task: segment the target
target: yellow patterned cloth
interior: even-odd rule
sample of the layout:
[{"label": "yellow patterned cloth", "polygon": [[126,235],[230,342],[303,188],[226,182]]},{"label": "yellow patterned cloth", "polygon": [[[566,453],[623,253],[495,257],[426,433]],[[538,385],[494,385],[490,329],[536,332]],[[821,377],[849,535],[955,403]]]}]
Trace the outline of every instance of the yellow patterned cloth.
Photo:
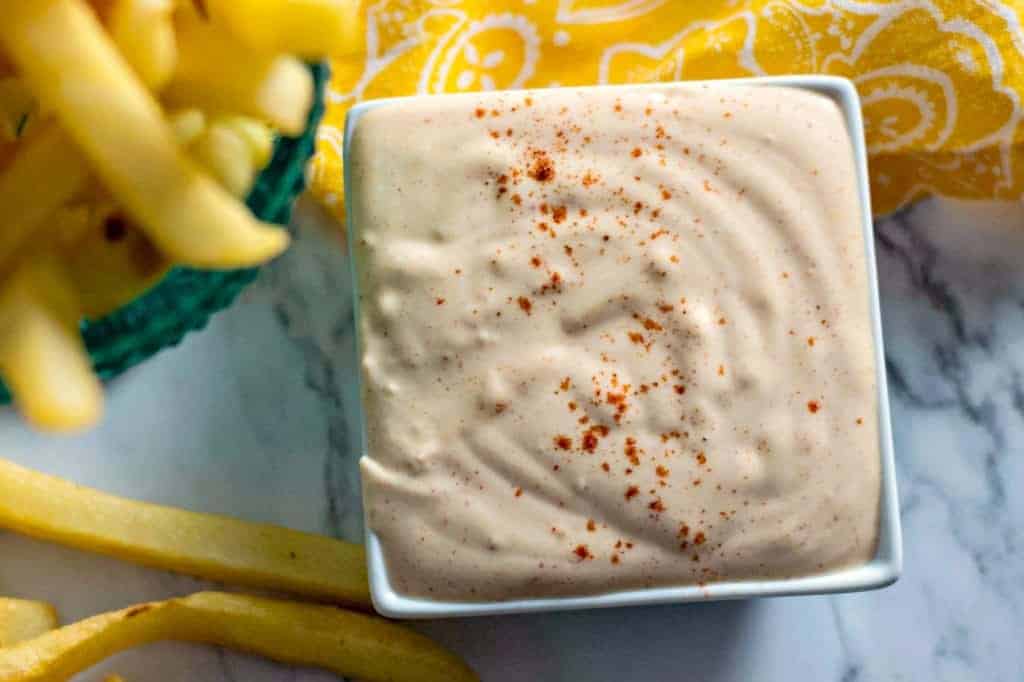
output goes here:
[{"label": "yellow patterned cloth", "polygon": [[366,43],[355,56],[334,59],[327,111],[313,167],[313,191],[339,211],[343,204],[341,148],[345,112],[357,101],[388,96],[497,89],[815,73],[848,76],[857,86],[864,109],[875,213],[885,213],[928,193],[968,198],[1021,198],[1024,194],[1024,0],[901,0],[868,2],[845,0],[387,0],[362,3]]}]

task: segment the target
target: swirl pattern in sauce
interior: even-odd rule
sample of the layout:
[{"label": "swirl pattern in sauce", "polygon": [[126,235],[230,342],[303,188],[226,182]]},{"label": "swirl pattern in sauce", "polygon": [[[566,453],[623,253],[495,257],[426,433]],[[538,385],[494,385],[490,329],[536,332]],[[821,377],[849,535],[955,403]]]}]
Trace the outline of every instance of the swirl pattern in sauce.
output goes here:
[{"label": "swirl pattern in sauce", "polygon": [[876,549],[880,486],[876,387],[864,247],[851,144],[838,107],[825,97],[791,88],[677,85],[497,93],[412,99],[366,113],[352,141],[352,203],[359,276],[368,454],[361,460],[367,521],[382,542],[391,582],[403,594],[466,601],[590,594],[624,589],[817,574],[868,561]]}]

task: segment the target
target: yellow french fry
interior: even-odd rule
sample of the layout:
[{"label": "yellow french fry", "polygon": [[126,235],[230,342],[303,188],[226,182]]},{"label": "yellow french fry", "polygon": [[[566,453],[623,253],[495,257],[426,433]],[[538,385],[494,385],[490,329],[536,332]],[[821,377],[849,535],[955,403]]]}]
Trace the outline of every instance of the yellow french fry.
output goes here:
[{"label": "yellow french fry", "polygon": [[362,31],[359,12],[360,3],[355,0],[289,0],[285,2],[278,0],[204,0],[204,5],[214,23],[222,21],[244,42],[251,47],[269,53],[290,53],[312,59],[320,59],[327,55],[353,54],[359,51],[362,44]]},{"label": "yellow french fry", "polygon": [[38,107],[35,97],[22,80],[14,76],[0,77],[0,142],[8,142],[16,140],[24,133],[29,116],[37,115]]},{"label": "yellow french fry", "polygon": [[257,171],[252,159],[253,154],[246,140],[231,127],[214,121],[192,145],[190,151],[191,155],[218,180],[223,187],[236,197],[244,197],[251,187]]},{"label": "yellow french fry", "polygon": [[88,178],[88,167],[71,140],[54,124],[48,123],[18,145],[15,156],[0,172],[0,220],[2,224],[0,231],[0,273],[11,267],[13,257],[27,242],[33,234],[59,207],[85,188]]},{"label": "yellow french fry", "polygon": [[218,122],[228,127],[240,135],[247,145],[251,154],[251,158],[256,170],[262,170],[269,162],[273,153],[274,133],[267,125],[260,121],[249,117],[239,116],[228,116],[220,118]]},{"label": "yellow french fry", "polygon": [[58,118],[114,196],[160,249],[177,262],[205,268],[233,268],[260,264],[284,251],[289,241],[286,231],[258,222],[247,209],[203,173],[178,149],[172,130],[156,102],[117,51],[90,8],[78,0],[7,0],[3,10],[4,31],[0,31],[0,43],[35,93],[53,107]]},{"label": "yellow french fry", "polygon": [[207,123],[205,114],[200,110],[193,108],[188,108],[175,111],[169,114],[169,120],[176,139],[181,146],[186,147],[193,143],[205,131]]},{"label": "yellow french fry", "polygon": [[212,112],[235,112],[264,120],[287,134],[294,135],[303,131],[314,96],[313,80],[308,68],[296,58],[256,52],[235,40],[232,35],[212,24],[186,15],[177,20],[179,52],[179,63],[174,75],[162,94],[164,100],[172,106],[196,107]]},{"label": "yellow french fry", "polygon": [[111,205],[104,210],[93,210],[84,229],[71,237],[65,228],[60,251],[60,259],[64,272],[75,288],[83,315],[94,320],[130,302],[156,284],[169,269],[170,264],[143,233],[127,220]]},{"label": "yellow french fry", "polygon": [[2,173],[8,164],[14,159],[18,145],[12,142],[0,142],[0,173]]},{"label": "yellow french fry", "polygon": [[66,431],[81,429],[98,421],[102,413],[103,400],[102,385],[93,373],[91,363],[79,333],[78,324],[81,315],[73,289],[55,263],[41,256],[34,256],[12,274],[0,294],[0,371],[18,407],[28,422],[43,430]]},{"label": "yellow french fry", "polygon": [[97,15],[104,23],[107,23],[114,6],[118,0],[86,0]]},{"label": "yellow french fry", "polygon": [[0,649],[28,640],[33,639],[56,628],[58,624],[56,612],[53,606],[43,602],[5,598],[0,598]]},{"label": "yellow french fry", "polygon": [[169,80],[174,70],[177,59],[177,48],[172,15],[174,8],[174,0],[116,0],[110,9],[108,21],[108,29],[116,45],[144,83],[152,90],[159,91]]},{"label": "yellow french fry", "polygon": [[371,607],[363,546],[266,524],[260,524],[124,499],[30,470],[0,458],[0,527],[35,537],[153,567],[246,586],[283,591],[331,602],[367,608]]},{"label": "yellow french fry", "polygon": [[259,655],[281,662],[319,667],[343,676],[349,676],[373,682],[471,682],[479,679],[461,659],[413,630],[377,617],[346,611],[332,607],[275,600],[245,595],[205,592],[178,599],[148,603],[93,617],[0,651],[0,680],[7,682],[47,682],[66,679],[119,652],[156,641],[173,640],[216,645]]}]

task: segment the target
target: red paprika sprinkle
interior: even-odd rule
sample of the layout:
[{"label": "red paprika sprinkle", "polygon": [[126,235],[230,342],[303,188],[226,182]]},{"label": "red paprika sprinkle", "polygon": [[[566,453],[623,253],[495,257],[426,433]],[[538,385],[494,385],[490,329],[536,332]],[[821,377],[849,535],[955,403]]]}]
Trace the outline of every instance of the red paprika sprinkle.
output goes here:
[{"label": "red paprika sprinkle", "polygon": [[639,466],[638,448],[637,448],[635,439],[631,437],[627,437],[625,442],[624,451],[630,462],[635,466]]},{"label": "red paprika sprinkle", "polygon": [[533,150],[531,163],[527,172],[531,178],[539,182],[546,182],[552,180],[555,176],[555,168],[552,161],[545,151],[541,150]]}]

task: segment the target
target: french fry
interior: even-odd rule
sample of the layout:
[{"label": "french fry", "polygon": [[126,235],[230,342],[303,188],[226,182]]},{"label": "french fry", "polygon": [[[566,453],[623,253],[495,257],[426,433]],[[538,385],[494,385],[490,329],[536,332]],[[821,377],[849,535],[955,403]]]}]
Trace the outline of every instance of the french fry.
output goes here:
[{"label": "french fry", "polygon": [[119,652],[156,641],[173,640],[216,645],[255,654],[285,663],[320,667],[340,675],[381,682],[469,682],[478,679],[471,669],[453,654],[409,628],[375,617],[325,606],[282,601],[243,595],[208,592],[166,601],[148,603],[90,618],[0,651],[0,678],[6,682],[37,682],[63,680]]},{"label": "french fry", "polygon": [[314,95],[313,81],[308,69],[296,58],[255,52],[234,40],[233,36],[208,22],[192,17],[185,16],[178,19],[179,63],[172,79],[163,92],[163,99],[173,106],[197,107],[212,112],[235,112],[265,120],[287,134],[298,134],[303,130]]},{"label": "french fry", "polygon": [[175,138],[181,146],[186,147],[193,143],[206,129],[206,116],[201,110],[193,108],[188,108],[175,111],[168,116]]},{"label": "french fry", "polygon": [[60,261],[67,276],[74,286],[84,315],[94,319],[106,314],[133,300],[158,282],[169,269],[170,264],[142,232],[121,216],[115,207],[108,205],[102,209],[93,210],[88,218],[88,225],[76,234],[63,236],[60,251]]},{"label": "french fry", "polygon": [[56,125],[49,123],[20,144],[16,155],[0,174],[0,215],[3,225],[0,235],[0,273],[10,267],[12,258],[30,238],[35,230],[63,204],[85,187],[88,177],[88,167],[71,141]]},{"label": "french fry", "polygon": [[172,19],[174,0],[115,0],[109,12],[108,29],[116,45],[147,87],[154,91],[161,90],[173,73],[177,59],[175,31]]},{"label": "french fry", "polygon": [[14,76],[0,77],[0,142],[10,142],[18,139],[24,133],[28,118],[37,112],[37,104],[35,97],[22,80]]},{"label": "french fry", "polygon": [[252,162],[257,170],[262,170],[269,162],[273,153],[274,137],[273,131],[265,124],[253,118],[241,116],[227,116],[219,119],[220,123],[229,127],[245,140],[252,156]]},{"label": "french fry", "polygon": [[0,371],[17,405],[27,421],[42,430],[71,431],[94,424],[101,417],[103,402],[102,385],[93,373],[91,363],[78,331],[78,323],[81,313],[72,288],[58,267],[48,258],[34,257],[12,274],[0,297]]},{"label": "french fry", "polygon": [[0,43],[35,93],[49,104],[110,191],[159,248],[177,262],[205,268],[233,268],[260,264],[284,251],[289,241],[286,231],[260,223],[239,203],[183,156],[158,105],[119,54],[92,11],[79,0],[8,0],[4,8],[4,31],[0,31]]},{"label": "french fry", "polygon": [[12,142],[0,142],[0,174],[10,164],[15,157],[18,145]]},{"label": "french fry", "polygon": [[293,53],[305,58],[318,59],[326,55],[353,54],[360,49],[362,37],[358,2],[354,0],[291,0],[284,2],[273,0],[204,0],[204,5],[214,23],[222,21],[244,42],[253,49],[271,53]]},{"label": "french fry", "polygon": [[0,458],[0,527],[35,537],[153,567],[231,583],[288,592],[330,602],[368,608],[370,603],[364,551],[361,546],[266,524],[259,524],[123,499],[29,470]]},{"label": "french fry", "polygon": [[256,168],[253,162],[253,154],[247,141],[232,128],[219,122],[213,122],[193,144],[191,150],[192,156],[217,179],[223,187],[236,197],[244,197],[251,187],[256,174]]},{"label": "french fry", "polygon": [[43,602],[4,598],[0,598],[0,649],[28,640],[33,639],[56,628],[58,624],[56,612],[52,605]]},{"label": "french fry", "polygon": [[120,0],[86,0],[101,21],[107,23],[115,5]]}]

